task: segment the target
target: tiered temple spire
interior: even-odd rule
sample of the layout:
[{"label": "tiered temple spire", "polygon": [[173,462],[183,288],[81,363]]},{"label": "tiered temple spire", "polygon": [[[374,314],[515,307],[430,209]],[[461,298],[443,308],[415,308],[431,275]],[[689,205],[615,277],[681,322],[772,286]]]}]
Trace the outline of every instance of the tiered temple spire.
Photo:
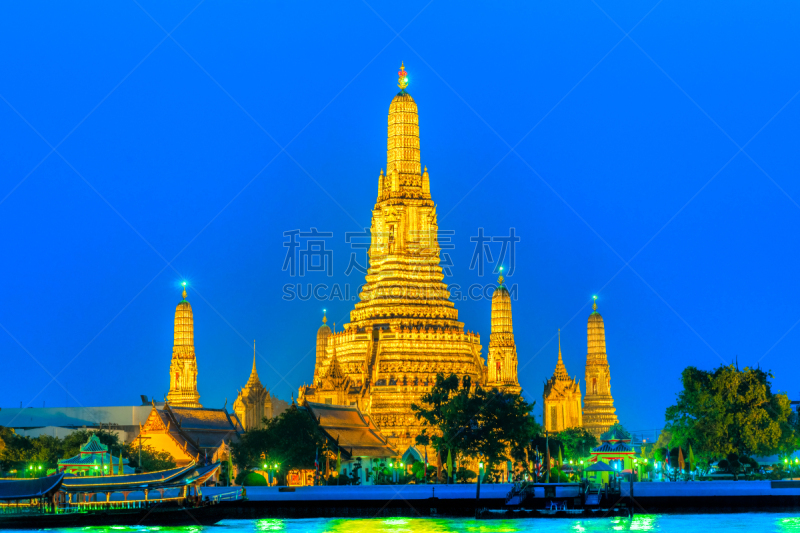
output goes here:
[{"label": "tiered temple spire", "polygon": [[191,305],[186,299],[186,284],[184,281],[182,295],[183,299],[176,307],[174,322],[174,342],[172,359],[170,367],[170,390],[167,396],[167,400],[172,406],[189,407],[203,407],[199,402],[199,394],[197,390],[197,364],[194,345],[193,315]]},{"label": "tiered temple spire", "polygon": [[584,427],[598,438],[614,424],[618,422],[610,390],[610,370],[607,358],[604,325],[603,318],[597,310],[596,297],[594,297],[593,310],[588,319],[587,328],[586,392],[584,410]]},{"label": "tiered temple spire", "polygon": [[510,294],[504,284],[504,279],[501,274],[498,279],[498,285],[492,296],[491,329],[488,359],[488,387],[502,387],[516,392],[520,391],[517,376],[517,358],[515,341],[514,337]]},{"label": "tiered temple spire", "polygon": [[244,388],[239,391],[236,399],[233,405],[233,410],[246,430],[263,428],[263,418],[271,418],[273,412],[271,399],[268,391],[261,383],[257,373],[256,364],[256,344],[254,339],[253,350],[253,364],[250,376]]},{"label": "tiered temple spire", "polygon": [[571,427],[582,427],[582,411],[580,386],[576,379],[570,378],[563,362],[559,328],[558,335],[558,358],[554,374],[545,384],[543,398],[543,426],[549,431],[558,432]]},{"label": "tiered temple spire", "polygon": [[[369,266],[360,297],[350,315],[350,322],[332,333],[324,324],[317,332],[317,360],[313,384],[301,388],[299,398],[313,402],[355,405],[366,412],[391,442],[401,448],[412,444],[421,427],[410,408],[430,389],[438,373],[467,378],[475,385],[487,385],[489,371],[481,354],[480,337],[465,330],[445,283],[441,266],[436,207],[431,197],[431,181],[428,171],[420,162],[419,118],[417,104],[408,92],[408,74],[402,64],[398,76],[399,91],[390,102],[387,125],[387,168],[378,175],[378,195],[372,213]],[[503,301],[509,330],[493,332],[495,361],[501,363],[498,385],[519,388],[516,378],[516,354],[510,322],[510,302],[510,298]]]}]

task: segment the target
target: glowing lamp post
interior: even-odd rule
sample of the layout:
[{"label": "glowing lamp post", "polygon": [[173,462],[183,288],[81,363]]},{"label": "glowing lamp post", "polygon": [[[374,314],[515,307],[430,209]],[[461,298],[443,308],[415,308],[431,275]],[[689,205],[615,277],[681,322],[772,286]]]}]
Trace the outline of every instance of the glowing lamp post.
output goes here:
[{"label": "glowing lamp post", "polygon": [[479,463],[479,469],[477,481],[476,496],[476,506],[479,499],[480,499],[480,495],[481,477],[482,479],[484,465],[482,461],[480,462]]}]

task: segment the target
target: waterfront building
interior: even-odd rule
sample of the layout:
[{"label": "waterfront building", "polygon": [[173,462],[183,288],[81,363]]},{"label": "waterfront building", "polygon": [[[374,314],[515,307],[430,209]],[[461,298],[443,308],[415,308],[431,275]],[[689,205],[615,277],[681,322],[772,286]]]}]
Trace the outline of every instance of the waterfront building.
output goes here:
[{"label": "waterfront building", "polygon": [[252,370],[249,378],[243,389],[238,392],[237,397],[233,404],[233,411],[241,422],[243,426],[244,430],[256,429],[260,429],[264,427],[264,418],[268,419],[273,417],[273,409],[271,397],[269,392],[261,383],[258,376],[256,368],[255,340],[254,343],[254,349]]},{"label": "waterfront building", "polygon": [[494,362],[491,372],[481,354],[480,335],[465,330],[449,293],[440,264],[437,211],[431,193],[431,180],[427,168],[421,166],[418,106],[407,90],[407,74],[401,65],[397,92],[389,105],[386,174],[382,169],[378,177],[377,198],[372,213],[369,267],[360,297],[350,315],[350,321],[339,331],[330,331],[325,323],[317,332],[317,353],[313,382],[300,388],[298,400],[358,407],[397,449],[406,449],[421,430],[410,406],[431,389],[438,373],[455,374],[461,379],[467,378],[475,385],[501,385],[518,391],[516,355],[511,328],[510,299],[505,299],[506,291],[499,291],[497,309],[507,311],[507,323],[499,319],[496,342],[490,351]]},{"label": "waterfront building", "polygon": [[198,463],[224,461],[228,459],[230,452],[230,442],[238,440],[244,430],[239,420],[234,413],[228,413],[226,409],[195,408],[172,406],[167,401],[163,407],[152,406],[150,414],[135,440],[138,445],[141,437],[141,444],[170,454],[178,466],[184,466],[194,462]]},{"label": "waterfront building", "polygon": [[[604,436],[600,445],[591,450],[589,462],[590,466],[599,463],[604,463],[610,467],[613,472],[620,473],[632,473],[634,465],[635,455],[635,451],[631,443],[631,439],[623,436],[616,430]],[[602,476],[604,482],[608,482],[608,477],[611,472],[601,471],[596,473],[597,476]]]},{"label": "waterfront building", "polygon": [[203,407],[199,402],[199,394],[197,390],[197,376],[198,372],[194,344],[193,312],[190,304],[186,299],[187,295],[184,282],[184,288],[182,293],[183,299],[176,307],[174,322],[174,342],[172,358],[170,368],[170,389],[166,400],[174,406],[198,408]]},{"label": "waterfront building", "polygon": [[543,428],[551,432],[559,432],[572,427],[583,427],[580,383],[574,378],[570,378],[563,362],[559,329],[558,336],[558,357],[556,366],[553,376],[545,383],[543,397]]},{"label": "waterfront building", "polygon": [[120,456],[115,459],[111,453],[107,445],[102,444],[96,435],[91,435],[87,442],[81,447],[79,453],[71,458],[59,460],[57,464],[57,472],[81,476],[101,476],[110,475],[133,474],[135,470],[128,465],[128,459],[124,459]]},{"label": "waterfront building", "polygon": [[583,424],[585,428],[599,439],[613,424],[618,422],[610,389],[610,369],[607,357],[604,325],[603,318],[597,310],[596,297],[588,320],[587,329],[587,355],[585,375],[585,382],[586,390],[583,414]]}]

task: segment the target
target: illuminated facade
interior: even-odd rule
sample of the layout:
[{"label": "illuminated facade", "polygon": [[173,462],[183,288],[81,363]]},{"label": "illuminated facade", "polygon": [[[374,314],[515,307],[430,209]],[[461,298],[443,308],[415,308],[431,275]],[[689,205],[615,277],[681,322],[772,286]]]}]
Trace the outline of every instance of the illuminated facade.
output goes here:
[{"label": "illuminated facade", "polygon": [[174,323],[174,344],[170,372],[170,389],[166,400],[173,406],[201,408],[199,401],[199,394],[197,390],[197,364],[194,347],[193,324],[193,315],[191,305],[186,299],[186,294],[185,286],[182,293],[183,299],[176,307]]},{"label": "illuminated facade", "polygon": [[260,429],[264,427],[263,418],[272,418],[273,414],[272,403],[268,390],[261,384],[256,369],[255,342],[254,347],[253,364],[251,374],[244,388],[239,391],[236,399],[233,405],[233,411],[241,422],[245,430],[256,429]]},{"label": "illuminated facade", "polygon": [[411,444],[420,427],[409,406],[431,389],[437,373],[453,374],[481,385],[498,384],[519,390],[516,371],[516,356],[511,327],[510,302],[507,291],[501,291],[496,309],[507,309],[507,323],[497,330],[496,342],[490,352],[500,364],[500,375],[496,366],[490,371],[481,355],[480,335],[465,330],[446,286],[440,262],[437,213],[432,197],[428,170],[421,166],[418,106],[405,90],[407,83],[406,73],[401,66],[399,83],[400,91],[391,102],[388,115],[387,168],[379,173],[377,199],[372,214],[369,267],[359,301],[350,314],[350,322],[340,331],[332,331],[324,324],[317,332],[317,354],[313,383],[300,388],[299,401],[355,406],[371,418],[393,445],[402,448]]},{"label": "illuminated facade", "polygon": [[604,325],[603,318],[597,310],[596,301],[593,305],[593,311],[589,317],[587,327],[587,355],[585,381],[586,385],[586,390],[583,416],[585,428],[599,439],[614,423],[618,422],[610,389],[610,371],[607,358]]},{"label": "illuminated facade", "polygon": [[543,427],[547,430],[553,432],[559,432],[572,427],[579,427],[583,426],[582,415],[581,392],[578,381],[574,378],[570,378],[563,362],[562,357],[559,329],[558,358],[554,374],[545,384],[543,398]]}]

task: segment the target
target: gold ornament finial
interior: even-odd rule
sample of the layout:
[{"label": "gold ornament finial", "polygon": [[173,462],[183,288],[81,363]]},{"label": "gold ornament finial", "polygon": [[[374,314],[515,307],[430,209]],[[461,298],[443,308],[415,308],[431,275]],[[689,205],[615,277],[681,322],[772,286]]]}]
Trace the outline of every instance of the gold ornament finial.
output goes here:
[{"label": "gold ornament finial", "polygon": [[405,63],[401,62],[401,67],[398,73],[399,78],[398,81],[398,86],[402,91],[408,86],[408,82],[407,73],[404,68],[404,64]]},{"label": "gold ornament finial", "polygon": [[593,304],[592,308],[595,312],[597,309],[597,303],[596,305],[597,296],[593,296]]},{"label": "gold ornament finial", "polygon": [[182,285],[183,285],[183,289],[182,294],[183,300],[186,300],[187,295],[186,290],[186,282],[183,282]]},{"label": "gold ornament finial", "polygon": [[501,287],[504,281],[504,278],[502,274],[503,268],[504,267],[500,266],[499,269],[501,273],[498,279],[498,285]]},{"label": "gold ornament finial", "polygon": [[326,309],[323,309],[323,313],[324,313],[322,321],[324,325],[327,321],[326,313]]}]

